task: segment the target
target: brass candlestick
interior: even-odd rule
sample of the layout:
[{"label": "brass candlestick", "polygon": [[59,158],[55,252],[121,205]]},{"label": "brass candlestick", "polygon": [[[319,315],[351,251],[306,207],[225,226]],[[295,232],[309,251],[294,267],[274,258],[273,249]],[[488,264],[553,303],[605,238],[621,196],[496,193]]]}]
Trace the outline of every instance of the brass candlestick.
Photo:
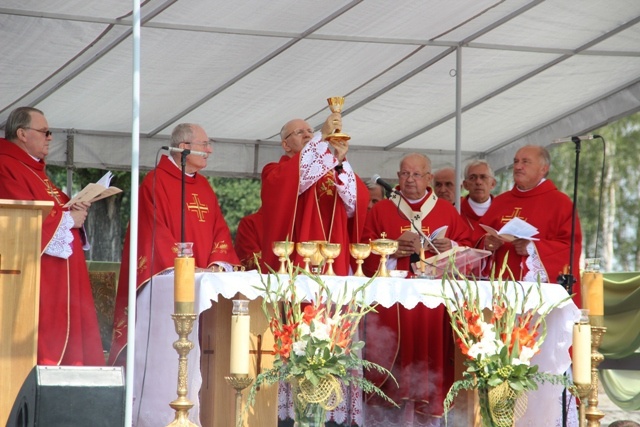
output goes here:
[{"label": "brass candlestick", "polygon": [[225,379],[236,391],[235,402],[235,413],[236,427],[243,427],[242,412],[242,390],[249,386],[253,382],[253,378],[246,376],[230,375],[232,376],[226,376]]},{"label": "brass candlestick", "polygon": [[601,344],[603,335],[606,331],[606,327],[600,326],[591,326],[591,335],[592,339],[591,346],[591,387],[588,400],[588,406],[585,414],[588,427],[601,427],[600,419],[604,417],[604,413],[597,408],[599,402],[598,399],[598,366],[604,359],[604,357],[598,350]]},{"label": "brass candlestick", "polygon": [[574,394],[578,397],[580,401],[579,414],[579,427],[585,427],[586,423],[586,417],[585,419],[586,409],[586,397],[590,394],[592,386],[591,384],[574,384],[574,388],[573,390]]},{"label": "brass candlestick", "polygon": [[176,412],[174,421],[170,423],[167,427],[197,427],[197,425],[191,422],[188,418],[189,409],[193,408],[193,403],[187,398],[188,384],[187,355],[193,349],[194,345],[188,338],[193,328],[193,325],[197,317],[197,314],[171,314],[174,321],[176,332],[180,338],[172,345],[179,355],[178,384],[177,390],[178,398],[169,404]]}]

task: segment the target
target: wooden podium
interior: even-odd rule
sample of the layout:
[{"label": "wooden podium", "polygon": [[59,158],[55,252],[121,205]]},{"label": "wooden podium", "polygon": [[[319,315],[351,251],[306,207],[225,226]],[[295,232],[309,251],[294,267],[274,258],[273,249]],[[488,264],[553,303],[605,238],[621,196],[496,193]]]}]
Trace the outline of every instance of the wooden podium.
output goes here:
[{"label": "wooden podium", "polygon": [[[200,394],[200,419],[203,427],[222,427],[235,426],[235,390],[223,378],[229,375],[230,363],[229,345],[231,324],[232,300],[220,297],[217,303],[212,304],[212,308],[202,313],[200,327],[202,332],[201,343],[201,362],[202,384]],[[261,370],[272,368],[274,359],[273,350],[274,341],[266,318],[261,309],[262,298],[249,301],[250,328],[251,340],[250,349],[251,353],[249,375],[255,380],[258,365]],[[268,386],[263,386],[257,394],[255,404],[249,411],[245,411],[247,395],[251,386],[243,390],[243,414],[244,426],[259,427],[272,427],[277,425],[278,383]],[[247,299],[240,295],[233,299]]]},{"label": "wooden podium", "polygon": [[0,425],[5,425],[17,394],[28,375],[37,362],[37,340],[39,309],[40,257],[41,251],[41,233],[43,218],[53,207],[53,202],[45,201],[21,201],[0,199],[0,281],[0,302],[1,306],[0,339],[0,408]]}]

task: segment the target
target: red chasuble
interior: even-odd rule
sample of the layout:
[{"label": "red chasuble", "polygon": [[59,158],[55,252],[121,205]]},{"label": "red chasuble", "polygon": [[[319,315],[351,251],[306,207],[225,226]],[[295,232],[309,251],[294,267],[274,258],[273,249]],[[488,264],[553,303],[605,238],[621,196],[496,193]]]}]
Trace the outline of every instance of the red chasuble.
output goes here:
[{"label": "red chasuble", "polygon": [[[461,198],[460,203],[460,215],[466,220],[470,227],[472,231],[472,237],[473,247],[476,247],[480,240],[486,233],[478,224],[480,223],[482,217],[475,213],[469,202],[469,195]],[[491,196],[492,201],[494,196]]]},{"label": "red chasuble", "polygon": [[[293,157],[283,156],[278,163],[267,164],[262,170],[262,207],[264,227],[262,250],[263,261],[274,270],[278,270],[280,264],[272,249],[273,242],[288,240],[295,243],[318,240],[341,244],[341,253],[335,260],[333,267],[335,274],[345,276],[349,274],[350,261],[349,242],[358,242],[364,225],[369,197],[368,189],[360,178],[356,176],[356,212],[352,218],[347,218],[346,208],[335,187],[335,182],[347,173],[338,174],[332,169],[328,169],[324,175],[308,189],[298,196],[300,177],[300,152]],[[295,264],[300,266],[304,265],[302,258],[294,251],[291,257]],[[323,167],[322,163],[317,165],[318,169]]]},{"label": "red chasuble", "polygon": [[88,365],[97,366],[104,365],[104,356],[95,307],[83,249],[81,231],[77,228],[70,229],[73,236],[71,256],[67,259],[51,256],[44,253],[61,223],[63,214],[67,209],[62,206],[70,199],[49,180],[45,172],[45,163],[36,161],[23,150],[10,141],[0,138],[0,198],[19,200],[30,200],[53,201],[55,205],[43,223],[41,262],[40,296],[37,364],[42,365]]},{"label": "red chasuble", "polygon": [[[517,280],[522,280],[529,271],[541,271],[546,273],[548,283],[557,283],[558,276],[568,269],[571,235],[572,203],[568,196],[558,190],[551,180],[547,179],[535,188],[524,192],[519,190],[514,186],[511,190],[496,197],[481,222],[498,230],[507,222],[514,217],[519,217],[537,228],[540,234],[533,236],[541,240],[533,242],[535,246],[535,252],[541,262],[534,262],[534,257],[517,255],[511,243],[504,243],[495,253],[493,261],[496,271],[502,266],[504,258],[508,257],[508,264]],[[580,308],[579,262],[582,244],[582,237],[579,219],[576,215],[573,275],[578,282],[573,284],[574,302]]]},{"label": "red chasuble", "polygon": [[234,247],[240,261],[246,270],[251,270],[256,269],[254,254],[261,258],[261,250],[263,231],[263,227],[262,210],[258,211],[242,218],[239,223],[237,229]]},{"label": "red chasuble", "polygon": [[[139,195],[139,225],[137,256],[137,287],[138,291],[148,282],[153,275],[173,267],[177,252],[174,244],[181,241],[181,170],[172,163],[167,156],[163,156],[156,169],[147,175],[140,186]],[[215,262],[221,261],[236,265],[239,261],[233,248],[230,232],[220,209],[216,195],[205,177],[196,173],[193,177],[185,176],[185,241],[193,242],[195,268],[209,268]],[[127,337],[127,322],[129,259],[129,230],[127,230],[123,252],[115,307],[113,340],[108,364],[123,364]],[[155,185],[155,211],[154,208],[154,183]]]},{"label": "red chasuble", "polygon": [[[454,342],[448,316],[443,305],[431,309],[421,305],[409,310],[397,303],[389,308],[377,306],[378,313],[369,313],[365,319],[366,346],[364,350],[366,359],[379,364],[392,371],[398,383],[398,387],[391,379],[370,370],[364,374],[400,405],[406,400],[415,401],[415,412],[438,417],[443,414],[443,400],[453,382],[454,370]],[[362,242],[378,239],[384,231],[388,239],[396,239],[404,232],[411,229],[410,223],[392,200],[387,199],[375,204],[368,215]],[[445,236],[462,246],[469,246],[471,239],[470,229],[451,203],[438,199],[435,205],[422,221],[422,229],[427,235],[443,225],[449,226]],[[380,257],[372,254],[365,261],[365,272],[371,276],[378,267]],[[367,396],[368,405],[389,406],[385,402],[375,396]],[[398,269],[410,270],[409,256],[398,259]],[[433,190],[429,188],[427,196],[419,204],[410,205],[413,211],[419,211],[422,205],[432,194]]]}]

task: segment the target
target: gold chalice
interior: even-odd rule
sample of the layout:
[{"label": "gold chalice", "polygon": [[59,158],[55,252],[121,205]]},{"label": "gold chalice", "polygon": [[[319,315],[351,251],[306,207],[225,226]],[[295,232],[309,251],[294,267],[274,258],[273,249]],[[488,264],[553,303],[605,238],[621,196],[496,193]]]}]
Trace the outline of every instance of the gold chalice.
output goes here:
[{"label": "gold chalice", "polygon": [[349,247],[351,256],[356,259],[356,263],[358,266],[354,276],[358,276],[360,277],[364,276],[362,269],[362,265],[365,259],[370,255],[371,251],[371,244],[363,243],[352,243]]},{"label": "gold chalice", "polygon": [[316,243],[317,247],[316,251],[310,258],[310,267],[311,273],[316,274],[321,274],[325,263],[325,259],[320,250],[320,245],[323,243],[328,243],[324,240],[312,240],[311,243]]},{"label": "gold chalice", "polygon": [[[344,103],[344,97],[331,97],[327,99],[328,104],[332,113],[341,113]],[[332,143],[338,143],[348,141],[350,138],[350,136],[341,132],[341,129],[335,129],[333,133],[327,136],[327,140]]]},{"label": "gold chalice", "polygon": [[280,265],[278,272],[280,274],[286,274],[285,262],[289,257],[292,253],[294,248],[294,243],[289,241],[274,241],[272,246],[274,254],[279,257]]},{"label": "gold chalice", "polygon": [[380,239],[378,239],[371,241],[371,247],[373,253],[381,256],[380,263],[378,270],[378,277],[390,277],[389,273],[386,266],[387,256],[392,254],[396,252],[398,248],[398,243],[396,240],[386,239],[386,233],[383,232]]},{"label": "gold chalice", "polygon": [[304,270],[310,273],[310,264],[311,258],[318,250],[318,242],[297,242],[296,245],[296,250],[298,254],[303,258],[304,266]]},{"label": "gold chalice", "polygon": [[327,268],[325,274],[331,276],[336,276],[332,266],[334,260],[340,254],[341,250],[341,245],[338,243],[334,243],[324,242],[319,244],[321,254],[326,258]]}]

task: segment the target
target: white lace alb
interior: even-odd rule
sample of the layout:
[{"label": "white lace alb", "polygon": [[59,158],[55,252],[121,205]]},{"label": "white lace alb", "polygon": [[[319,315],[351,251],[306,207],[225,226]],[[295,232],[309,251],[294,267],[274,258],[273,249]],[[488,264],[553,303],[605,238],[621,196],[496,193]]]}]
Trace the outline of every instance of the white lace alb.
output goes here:
[{"label": "white lace alb", "polygon": [[72,252],[71,244],[74,238],[70,230],[74,227],[74,222],[73,218],[69,212],[63,212],[63,214],[61,222],[50,242],[44,250],[44,254],[65,259],[67,259],[71,256]]}]

